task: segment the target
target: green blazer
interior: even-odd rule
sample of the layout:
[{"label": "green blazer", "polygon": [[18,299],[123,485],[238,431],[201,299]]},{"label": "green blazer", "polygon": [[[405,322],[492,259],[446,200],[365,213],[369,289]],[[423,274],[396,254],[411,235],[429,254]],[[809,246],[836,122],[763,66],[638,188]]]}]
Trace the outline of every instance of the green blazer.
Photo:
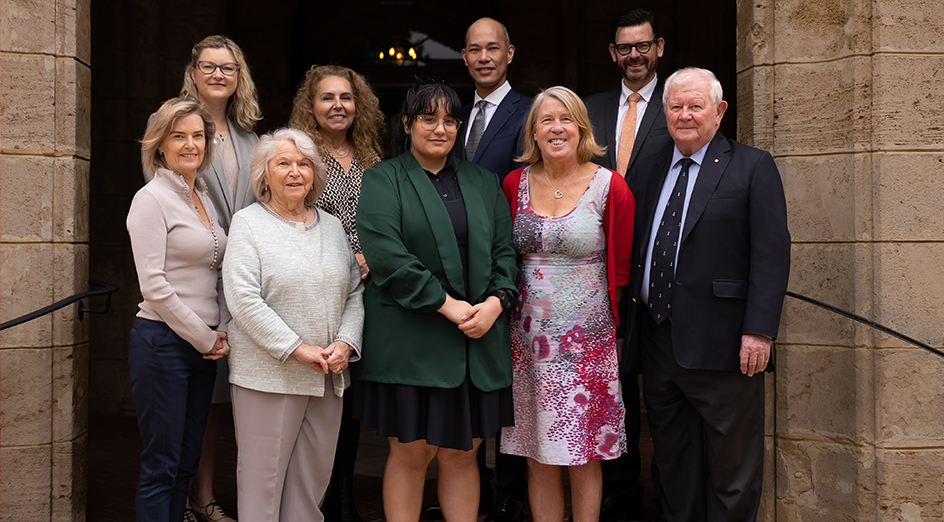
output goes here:
[{"label": "green blazer", "polygon": [[444,303],[446,294],[476,304],[485,300],[494,290],[503,289],[515,301],[517,274],[510,212],[495,175],[473,163],[452,158],[467,213],[469,240],[469,295],[465,295],[460,255],[451,221],[444,205],[424,170],[408,151],[399,157],[378,164],[364,172],[356,221],[359,240],[371,274],[364,293],[365,318],[362,360],[351,367],[354,377],[368,381],[446,388],[455,388],[464,381],[467,363],[473,384],[482,391],[493,391],[511,385],[511,362],[507,313],[502,313],[488,332],[479,339],[470,339],[443,315],[436,312]]}]

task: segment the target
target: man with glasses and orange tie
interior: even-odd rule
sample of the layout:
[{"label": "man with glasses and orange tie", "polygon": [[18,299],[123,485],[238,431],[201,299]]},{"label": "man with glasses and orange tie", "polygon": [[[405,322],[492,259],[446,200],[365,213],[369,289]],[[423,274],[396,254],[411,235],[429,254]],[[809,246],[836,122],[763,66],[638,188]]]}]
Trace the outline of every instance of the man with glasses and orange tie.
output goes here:
[{"label": "man with glasses and orange tie", "polygon": [[[586,97],[585,101],[597,143],[607,146],[606,154],[594,160],[601,165],[616,171],[625,178],[632,192],[636,195],[635,167],[652,160],[654,154],[670,148],[673,142],[668,132],[662,103],[663,85],[656,73],[658,61],[663,55],[664,41],[659,35],[658,22],[652,13],[640,8],[635,8],[616,16],[611,26],[612,43],[608,46],[610,55],[622,74],[620,88]],[[620,370],[624,404],[626,408],[626,429],[628,453],[617,459],[603,462],[603,496],[599,522],[639,519],[642,513],[642,486],[639,481],[641,466],[639,451],[640,418],[638,377],[640,364],[637,358],[623,357]],[[620,343],[625,338],[623,332],[618,332]],[[632,327],[632,321],[623,322],[624,327]]]}]

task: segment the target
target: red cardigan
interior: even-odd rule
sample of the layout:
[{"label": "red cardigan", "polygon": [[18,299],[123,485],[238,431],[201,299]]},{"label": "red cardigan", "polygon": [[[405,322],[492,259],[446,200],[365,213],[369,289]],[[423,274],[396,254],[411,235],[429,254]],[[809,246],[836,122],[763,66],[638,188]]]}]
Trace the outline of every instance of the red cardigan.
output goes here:
[{"label": "red cardigan", "polygon": [[[614,317],[618,326],[620,318],[616,296],[616,287],[628,285],[630,281],[633,227],[635,204],[634,198],[625,181],[617,172],[604,168],[610,175],[610,186],[603,216],[604,233],[607,245],[606,249],[608,290]],[[504,179],[502,188],[511,210],[513,221],[516,217],[517,203],[517,191],[523,171],[526,167],[522,167],[508,174]]]}]

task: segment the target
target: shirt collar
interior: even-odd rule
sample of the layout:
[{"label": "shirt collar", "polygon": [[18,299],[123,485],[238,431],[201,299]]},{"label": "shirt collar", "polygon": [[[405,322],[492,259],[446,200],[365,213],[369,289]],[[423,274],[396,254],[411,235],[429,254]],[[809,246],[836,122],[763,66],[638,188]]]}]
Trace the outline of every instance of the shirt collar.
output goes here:
[{"label": "shirt collar", "polygon": [[[494,106],[498,106],[511,89],[510,83],[506,80],[502,85],[484,98],[485,101]],[[477,104],[482,99],[476,91],[473,104]]]},{"label": "shirt collar", "polygon": [[[703,163],[703,161],[709,147],[714,138],[714,134],[711,139],[702,147],[689,157],[700,167]],[[676,146],[674,149],[671,166],[670,168],[675,166],[681,159],[685,157]]]},{"label": "shirt collar", "polygon": [[[658,76],[657,74],[653,76],[652,80],[637,92],[642,96],[643,101],[648,103],[652,96],[658,81]],[[625,82],[621,81],[620,83],[621,87],[621,91],[619,105],[622,106],[633,92],[630,88],[626,86]]]}]

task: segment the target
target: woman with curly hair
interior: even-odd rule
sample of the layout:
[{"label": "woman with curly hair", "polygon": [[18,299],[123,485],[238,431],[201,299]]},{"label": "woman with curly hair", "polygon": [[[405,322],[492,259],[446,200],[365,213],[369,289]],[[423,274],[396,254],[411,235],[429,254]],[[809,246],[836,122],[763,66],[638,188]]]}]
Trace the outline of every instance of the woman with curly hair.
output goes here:
[{"label": "woman with curly hair", "polygon": [[[335,216],[341,221],[361,270],[362,279],[367,277],[368,269],[358,240],[355,222],[363,172],[381,160],[380,136],[384,123],[378,100],[365,78],[349,68],[331,65],[315,66],[310,68],[297,92],[289,125],[307,133],[317,145],[326,168],[327,184],[315,206]],[[344,395],[344,408],[331,482],[322,510],[327,521],[357,522],[361,520],[353,501],[353,475],[360,430],[359,422],[351,418],[351,393]]]}]

